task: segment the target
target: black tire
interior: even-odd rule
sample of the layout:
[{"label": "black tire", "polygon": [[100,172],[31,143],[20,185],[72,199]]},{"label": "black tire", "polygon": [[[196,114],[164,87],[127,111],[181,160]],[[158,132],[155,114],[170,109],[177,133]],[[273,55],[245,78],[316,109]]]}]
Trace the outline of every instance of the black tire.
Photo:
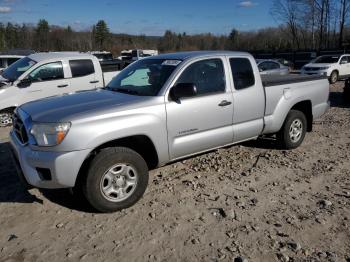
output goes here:
[{"label": "black tire", "polygon": [[[136,152],[128,148],[122,147],[117,147],[113,148],[108,148],[104,149],[99,153],[96,156],[91,162],[85,180],[82,184],[83,192],[88,202],[97,210],[101,212],[113,212],[128,208],[136,203],[143,195],[147,187],[149,175],[148,174],[148,167],[144,159]],[[132,193],[122,193],[130,194],[127,198],[116,202],[116,200],[119,196],[119,193],[112,196],[105,195],[103,188],[104,180],[108,170],[109,172],[113,166],[120,165],[118,164],[133,168],[130,174],[136,175],[136,184],[132,190]],[[116,178],[114,178],[109,187],[119,187],[116,182]],[[114,201],[107,199],[109,196],[112,200],[114,196]],[[124,185],[125,183],[125,177],[124,179]]]},{"label": "black tire", "polygon": [[[291,110],[288,114],[282,127],[277,136],[278,139],[281,144],[282,148],[287,149],[294,149],[300,146],[304,139],[306,134],[307,125],[307,121],[305,115],[301,111],[295,110]],[[300,135],[296,135],[292,134],[295,139],[292,139],[292,135],[289,133],[292,132],[292,125],[300,122],[301,124],[301,130]]]},{"label": "black tire", "polygon": [[329,79],[330,84],[333,84],[337,82],[338,80],[338,78],[339,76],[337,71],[332,71],[332,72]]},{"label": "black tire", "polygon": [[11,126],[12,124],[12,118],[14,110],[15,109],[5,109],[1,111],[0,112],[0,127],[2,127]]}]

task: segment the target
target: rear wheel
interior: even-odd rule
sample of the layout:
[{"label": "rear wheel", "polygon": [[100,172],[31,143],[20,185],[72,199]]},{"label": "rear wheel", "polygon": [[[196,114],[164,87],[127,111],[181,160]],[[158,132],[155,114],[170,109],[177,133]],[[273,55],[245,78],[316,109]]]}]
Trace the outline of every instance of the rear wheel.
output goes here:
[{"label": "rear wheel", "polygon": [[112,212],[124,209],[129,207],[136,203],[143,195],[148,185],[148,168],[144,159],[136,152],[130,149],[122,147],[117,147],[115,148],[108,148],[101,151],[92,161],[85,181],[83,184],[83,193],[90,204],[96,209],[101,212]]},{"label": "rear wheel", "polygon": [[337,82],[338,80],[338,72],[337,71],[333,71],[330,76],[330,83],[333,84]]},{"label": "rear wheel", "polygon": [[291,110],[288,114],[284,123],[280,131],[277,135],[278,139],[280,142],[283,148],[288,149],[292,149],[296,148],[300,146],[304,139],[306,134],[307,122],[305,115],[300,111],[296,110]]}]

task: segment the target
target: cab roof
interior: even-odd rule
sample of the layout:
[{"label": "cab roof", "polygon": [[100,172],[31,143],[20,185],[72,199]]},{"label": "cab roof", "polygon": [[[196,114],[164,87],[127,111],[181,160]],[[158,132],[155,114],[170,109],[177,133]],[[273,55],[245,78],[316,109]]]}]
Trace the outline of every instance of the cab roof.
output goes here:
[{"label": "cab roof", "polygon": [[40,53],[35,53],[28,56],[31,59],[37,62],[40,62],[44,60],[60,59],[64,59],[69,58],[69,59],[80,58],[91,58],[92,56],[91,54],[76,52],[44,52]]},{"label": "cab roof", "polygon": [[163,54],[146,58],[144,59],[159,59],[180,60],[185,60],[195,58],[197,58],[215,55],[219,56],[221,55],[226,56],[230,55],[231,56],[252,56],[248,53],[244,52],[224,51],[190,51],[186,52],[182,52]]}]

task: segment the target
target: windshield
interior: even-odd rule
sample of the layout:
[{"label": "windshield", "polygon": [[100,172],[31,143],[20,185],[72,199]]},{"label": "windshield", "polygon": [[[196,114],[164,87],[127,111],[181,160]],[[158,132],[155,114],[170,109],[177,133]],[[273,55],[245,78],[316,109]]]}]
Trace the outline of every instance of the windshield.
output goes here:
[{"label": "windshield", "polygon": [[339,56],[322,56],[320,57],[316,59],[315,59],[313,63],[337,63],[339,59]]},{"label": "windshield", "polygon": [[111,81],[108,85],[107,89],[114,91],[135,95],[148,96],[156,96],[159,92],[167,80],[175,69],[181,62],[180,60],[149,59],[143,59],[145,60],[140,60],[132,64],[126,68]]},{"label": "windshield", "polygon": [[2,76],[12,82],[16,80],[25,72],[37,63],[33,60],[27,57],[26,57],[17,61],[11,65],[6,69],[3,71]]}]

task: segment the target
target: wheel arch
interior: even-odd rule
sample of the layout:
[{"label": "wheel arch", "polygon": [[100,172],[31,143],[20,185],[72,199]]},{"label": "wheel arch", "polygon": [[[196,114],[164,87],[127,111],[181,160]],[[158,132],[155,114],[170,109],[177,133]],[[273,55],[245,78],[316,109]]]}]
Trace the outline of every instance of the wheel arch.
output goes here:
[{"label": "wheel arch", "polygon": [[88,155],[81,166],[76,180],[76,185],[80,184],[85,176],[90,164],[91,160],[102,150],[106,148],[115,147],[125,147],[131,149],[140,154],[142,158],[146,161],[149,170],[155,169],[159,165],[159,160],[158,153],[154,144],[152,140],[148,136],[144,135],[133,135],[130,136],[109,141],[102,144],[93,149]]},{"label": "wheel arch", "polygon": [[313,123],[312,104],[313,103],[309,100],[305,100],[295,104],[289,111],[292,110],[296,110],[300,111],[305,115],[307,122],[307,132],[311,132],[312,131]]},{"label": "wheel arch", "polygon": [[0,112],[14,112],[14,110],[18,107],[14,106],[10,106],[12,107],[8,107],[0,110]]}]

